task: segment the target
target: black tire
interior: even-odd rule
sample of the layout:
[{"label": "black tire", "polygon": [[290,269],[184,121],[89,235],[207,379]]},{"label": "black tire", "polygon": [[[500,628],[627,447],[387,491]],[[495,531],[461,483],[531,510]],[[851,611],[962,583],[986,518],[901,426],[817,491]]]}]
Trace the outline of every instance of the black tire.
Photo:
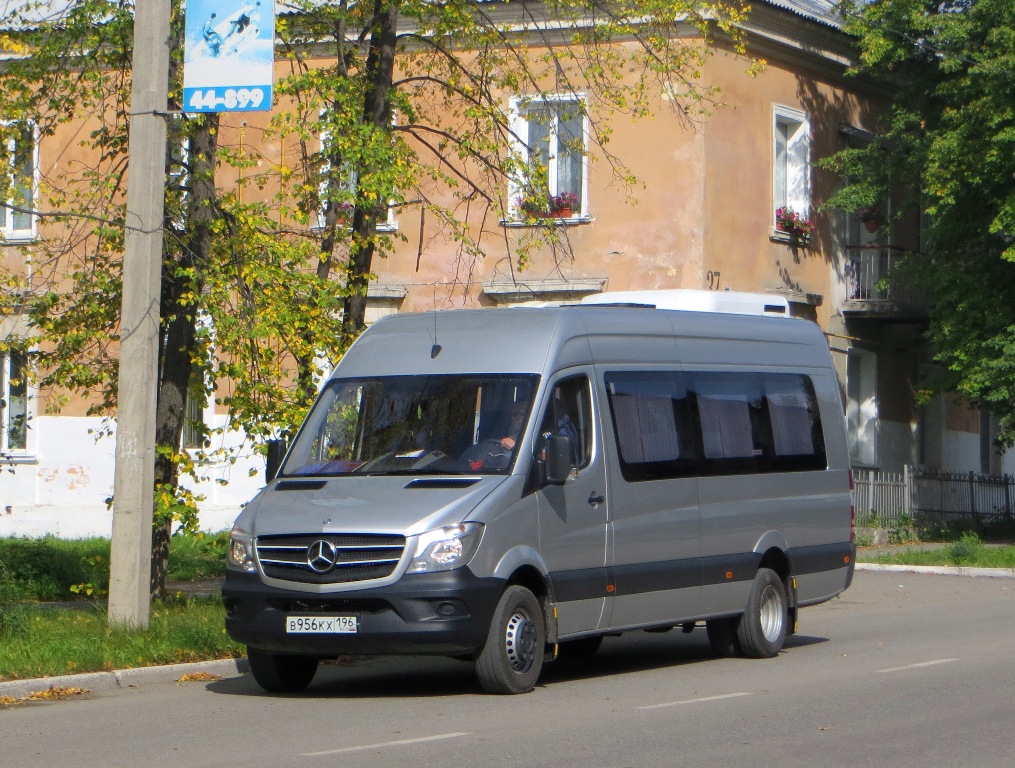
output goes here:
[{"label": "black tire", "polygon": [[785,586],[778,574],[768,568],[761,568],[756,574],[745,612],[741,618],[737,630],[737,640],[741,651],[747,658],[770,658],[776,656],[782,648],[788,629],[788,601]]},{"label": "black tire", "polygon": [[587,637],[574,640],[565,641],[558,644],[558,658],[562,660],[582,660],[587,659],[596,654],[600,648],[604,639],[602,635],[597,636]]},{"label": "black tire", "polygon": [[546,637],[544,619],[539,601],[528,589],[515,585],[509,587],[501,597],[495,610],[486,642],[475,662],[476,673],[483,688],[490,693],[507,694],[525,693],[533,689],[543,666]]},{"label": "black tire", "polygon": [[718,619],[711,619],[706,621],[706,631],[710,645],[714,653],[723,658],[732,658],[740,655],[740,650],[737,639],[737,628],[741,617],[727,617]]},{"label": "black tire", "polygon": [[318,668],[318,659],[314,657],[291,655],[274,654],[247,647],[247,653],[251,672],[258,685],[268,692],[279,693],[288,693],[302,691],[310,684]]}]

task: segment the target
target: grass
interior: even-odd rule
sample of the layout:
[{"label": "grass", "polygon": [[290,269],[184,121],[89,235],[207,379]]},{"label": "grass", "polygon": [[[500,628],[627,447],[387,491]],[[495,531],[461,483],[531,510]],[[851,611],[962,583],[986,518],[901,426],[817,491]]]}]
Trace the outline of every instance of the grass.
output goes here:
[{"label": "grass", "polygon": [[1015,569],[1015,546],[985,545],[975,533],[967,532],[957,541],[932,549],[908,548],[904,550],[888,553],[862,551],[858,553],[858,561],[880,564],[971,567]]},{"label": "grass", "polygon": [[[108,626],[104,598],[108,590],[110,540],[104,539],[64,540],[48,537],[41,539],[0,538],[0,681],[243,656],[244,648],[228,639],[224,629],[225,612],[219,598],[153,601],[148,630],[140,631]],[[177,535],[170,540],[169,581],[189,581],[223,576],[228,532],[214,535]]]},{"label": "grass", "polygon": [[104,605],[97,603],[84,608],[58,609],[22,604],[0,608],[0,680],[20,679],[244,656],[244,648],[228,639],[224,627],[224,610],[218,598],[157,601],[152,607],[149,628],[144,631],[108,627]]}]

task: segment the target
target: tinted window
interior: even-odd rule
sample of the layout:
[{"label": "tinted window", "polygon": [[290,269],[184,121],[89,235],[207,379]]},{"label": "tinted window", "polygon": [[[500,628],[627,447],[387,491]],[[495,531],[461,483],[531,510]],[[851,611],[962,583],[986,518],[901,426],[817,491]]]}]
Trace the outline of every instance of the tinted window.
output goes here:
[{"label": "tinted window", "polygon": [[617,372],[607,374],[605,378],[622,474],[627,481],[656,479],[693,474],[695,467],[692,426],[690,422],[687,392],[676,372]]},{"label": "tinted window", "polygon": [[734,474],[764,472],[781,472],[825,469],[826,463],[823,437],[813,384],[807,376],[795,374],[700,372],[683,374],[673,371],[608,372],[605,379],[622,475],[628,482],[702,474]]},{"label": "tinted window", "polygon": [[746,472],[824,470],[826,463],[823,437],[813,384],[807,376],[794,374],[712,373],[695,373],[690,376],[701,434],[702,471],[709,474],[730,474]]},{"label": "tinted window", "polygon": [[572,451],[572,462],[579,468],[588,464],[591,455],[592,441],[590,390],[588,379],[584,376],[577,376],[560,381],[554,386],[551,398],[540,425],[540,436],[561,435],[569,438]]},{"label": "tinted window", "polygon": [[300,432],[282,472],[287,475],[401,474],[430,474],[453,473],[506,474],[516,458],[515,439],[525,425],[538,380],[536,376],[445,376],[402,376],[331,380],[324,390]]}]

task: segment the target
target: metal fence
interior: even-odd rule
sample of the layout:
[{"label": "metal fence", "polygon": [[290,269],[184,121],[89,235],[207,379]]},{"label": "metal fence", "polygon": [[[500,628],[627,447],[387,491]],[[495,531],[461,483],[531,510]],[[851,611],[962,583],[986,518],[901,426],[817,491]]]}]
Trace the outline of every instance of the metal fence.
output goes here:
[{"label": "metal fence", "polygon": [[907,523],[971,523],[977,525],[1013,521],[1015,514],[1015,477],[984,475],[973,473],[947,473],[905,467],[903,473],[893,473],[855,469],[853,496],[858,522],[875,516],[884,527],[898,526],[904,516]]}]

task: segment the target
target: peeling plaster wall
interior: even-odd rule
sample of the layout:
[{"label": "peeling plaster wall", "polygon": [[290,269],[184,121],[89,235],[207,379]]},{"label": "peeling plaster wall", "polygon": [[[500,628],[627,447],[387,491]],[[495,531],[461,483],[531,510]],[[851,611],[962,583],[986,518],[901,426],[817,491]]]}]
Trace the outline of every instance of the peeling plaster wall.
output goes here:
[{"label": "peeling plaster wall", "polygon": [[[115,435],[97,436],[105,424],[100,418],[41,416],[32,420],[36,447],[40,446],[33,460],[0,467],[0,536],[39,536],[51,534],[73,538],[88,536],[111,536],[113,512],[107,508],[106,499],[112,496]],[[202,481],[189,484],[193,491],[206,497],[201,504],[200,523],[204,530],[217,531],[230,527],[242,505],[251,498],[263,484],[264,460],[252,453],[237,434],[228,434],[221,438],[224,445],[237,448],[240,456],[235,464],[218,464],[202,469]]]}]

